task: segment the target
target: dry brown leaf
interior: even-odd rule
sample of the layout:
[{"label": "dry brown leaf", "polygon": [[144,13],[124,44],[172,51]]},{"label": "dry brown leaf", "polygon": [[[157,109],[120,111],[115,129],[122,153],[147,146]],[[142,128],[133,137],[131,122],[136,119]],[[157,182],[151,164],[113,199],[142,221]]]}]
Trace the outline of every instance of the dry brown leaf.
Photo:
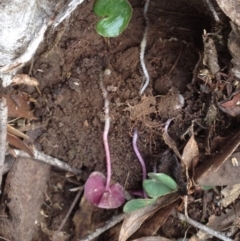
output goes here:
[{"label": "dry brown leaf", "polygon": [[188,169],[191,169],[195,167],[197,163],[195,160],[193,163],[194,158],[198,156],[199,156],[199,151],[197,143],[195,140],[194,136],[193,134],[184,148],[182,156],[182,160],[184,164],[185,164]]},{"label": "dry brown leaf", "polygon": [[173,150],[176,155],[177,155],[180,160],[182,160],[182,157],[179,151],[178,150],[176,143],[169,135],[168,132],[168,128],[171,121],[171,119],[170,119],[166,122],[165,126],[164,131],[162,135],[164,141],[166,145],[168,145],[169,148]]},{"label": "dry brown leaf", "polygon": [[7,130],[9,133],[21,138],[23,138],[28,141],[31,141],[31,138],[22,132],[8,124],[7,125]]},{"label": "dry brown leaf", "polygon": [[[215,171],[213,167],[211,167],[200,176],[196,178],[196,182],[201,185],[212,186],[219,186],[230,185],[239,184],[240,182],[240,174],[239,176],[240,170],[240,165],[236,163],[240,163],[240,152],[232,154],[233,155],[228,158],[220,168]],[[205,162],[209,161],[212,159],[210,157],[210,160],[205,160]],[[231,162],[234,160],[236,162]]]},{"label": "dry brown leaf", "polygon": [[80,239],[97,229],[96,224],[92,219],[93,213],[97,210],[83,197],[81,200],[79,207],[79,209],[75,214],[73,218],[73,222],[75,226],[75,228],[76,236]]},{"label": "dry brown leaf", "polygon": [[136,233],[136,234],[133,235],[133,238],[141,237],[150,236],[150,237],[156,234],[158,230],[162,227],[168,218],[172,211],[176,206],[178,202],[178,200],[162,208],[154,213],[154,215],[147,220]]},{"label": "dry brown leaf", "polygon": [[37,119],[32,113],[29,101],[29,95],[26,93],[13,91],[7,94],[3,94],[1,95],[7,99],[8,109],[8,116],[11,117],[17,117],[21,118],[21,117],[32,120],[35,119]]},{"label": "dry brown leaf", "polygon": [[204,29],[203,39],[204,49],[203,64],[208,67],[211,73],[211,74],[215,75],[220,69],[219,65],[218,64],[218,59],[216,47],[213,39],[207,34],[205,30]]},{"label": "dry brown leaf", "polygon": [[152,113],[156,113],[157,112],[156,105],[156,98],[153,96],[147,96],[149,97],[144,97],[144,98],[141,103],[138,104],[134,106],[129,107],[128,110],[130,110],[130,113],[131,119],[135,120],[143,118],[143,117]]},{"label": "dry brown leaf", "polygon": [[121,228],[119,237],[119,241],[126,241],[132,234],[136,232],[145,220],[151,216],[157,211],[165,206],[170,204],[175,201],[179,198],[179,194],[177,193],[171,193],[171,194],[158,198],[154,204],[147,206],[146,207],[136,211],[129,214],[128,214],[123,223]]},{"label": "dry brown leaf", "polygon": [[234,185],[230,185],[224,188],[221,192],[224,197],[221,201],[222,205],[225,207],[226,207],[230,204],[232,203],[239,197],[240,193],[240,184],[236,184]]},{"label": "dry brown leaf", "polygon": [[175,239],[168,239],[160,236],[154,237],[155,236],[151,236],[149,237],[144,237],[137,239],[132,240],[135,241],[175,241]]},{"label": "dry brown leaf", "polygon": [[24,84],[33,86],[37,86],[39,85],[38,81],[34,78],[31,77],[26,74],[18,74],[14,76],[12,80],[12,85],[17,85]]},{"label": "dry brown leaf", "polygon": [[237,93],[232,99],[232,100],[227,101],[221,104],[219,104],[219,108],[224,112],[234,117],[239,115],[240,113],[240,93]]},{"label": "dry brown leaf", "polygon": [[[203,163],[196,169],[196,174],[194,178],[198,183],[200,179],[205,180],[203,179],[207,180],[210,178],[212,179],[210,175],[218,172],[219,175],[218,169],[231,157],[232,153],[236,150],[240,143],[240,130],[237,130],[235,134],[231,135],[222,146],[219,147],[219,151],[215,155],[213,154],[207,159],[205,159]],[[230,185],[240,183],[240,182],[233,182],[235,183],[219,184],[220,185]],[[228,168],[227,168],[228,171],[233,171],[230,165],[230,169]],[[227,169],[225,166],[223,170]],[[218,180],[222,177],[221,176],[217,178],[219,179]],[[231,176],[231,172],[230,173],[230,177]],[[206,185],[208,184],[204,184],[202,185]]]},{"label": "dry brown leaf", "polygon": [[26,144],[18,138],[15,136],[9,133],[7,133],[7,142],[17,148],[24,151],[32,157],[34,156],[33,153],[32,149]]}]

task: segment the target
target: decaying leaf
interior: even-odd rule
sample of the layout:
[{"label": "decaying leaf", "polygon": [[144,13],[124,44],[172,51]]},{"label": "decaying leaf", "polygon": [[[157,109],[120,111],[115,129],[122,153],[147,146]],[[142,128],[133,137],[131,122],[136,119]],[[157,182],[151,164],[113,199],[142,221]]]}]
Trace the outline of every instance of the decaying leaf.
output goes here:
[{"label": "decaying leaf", "polygon": [[188,169],[191,169],[195,167],[197,163],[195,160],[193,163],[194,158],[198,156],[199,156],[199,151],[197,143],[195,140],[193,133],[192,135],[188,142],[184,148],[182,156],[182,160],[184,164],[185,164]]},{"label": "decaying leaf", "polygon": [[93,222],[92,218],[93,212],[94,214],[95,207],[88,202],[83,196],[81,200],[79,207],[80,206],[79,210],[76,212],[73,218],[73,222],[75,226],[75,228],[76,236],[80,238],[80,239],[90,233],[94,231],[97,227],[96,228],[96,223]]},{"label": "decaying leaf", "polygon": [[[211,183],[213,182],[216,184],[216,180],[214,182],[213,176],[216,178],[216,173],[218,173],[218,175],[222,172],[226,171],[230,172],[227,174],[231,176],[232,176],[232,172],[234,172],[234,168],[232,168],[232,164],[230,162],[230,165],[225,165],[219,172],[218,169],[227,162],[231,156],[234,151],[236,150],[240,143],[240,131],[238,130],[235,134],[230,136],[223,145],[219,147],[219,151],[214,155],[213,153],[208,159],[207,157],[204,161],[196,170],[195,180],[200,183],[200,182],[203,183],[207,182]],[[240,183],[240,182],[235,182],[231,177],[231,181],[228,176],[226,180],[223,178],[224,182],[220,182],[223,183],[228,182],[225,184],[217,184],[218,185],[230,185]],[[201,184],[204,185],[213,185],[211,184]],[[221,175],[217,178],[218,180],[220,179]],[[234,173],[233,175],[238,179],[235,175]],[[221,174],[222,176],[224,173]],[[234,155],[235,156],[236,152]]]},{"label": "decaying leaf", "polygon": [[219,104],[219,108],[224,112],[232,116],[233,117],[238,116],[240,113],[240,93],[236,93],[238,94],[234,95],[232,99],[221,104]]},{"label": "decaying leaf", "polygon": [[[238,202],[235,207],[234,209],[226,209],[226,213],[224,215],[222,212],[221,216],[211,215],[208,222],[207,226],[215,230],[216,231],[222,231],[228,228],[235,223],[239,223],[240,219],[239,217],[240,213],[240,202]],[[197,234],[198,237],[200,241],[203,241],[208,239],[212,237],[211,236],[205,232],[201,231],[200,230]]]},{"label": "decaying leaf", "polygon": [[218,64],[218,59],[217,52],[214,41],[210,36],[211,35],[207,34],[205,30],[204,31],[203,37],[204,49],[203,64],[208,67],[211,73],[211,74],[215,75],[220,69],[219,65]]},{"label": "decaying leaf", "polygon": [[7,130],[9,133],[21,138],[24,138],[26,140],[31,141],[31,138],[22,132],[8,124],[7,126]]},{"label": "decaying leaf", "polygon": [[234,185],[230,185],[224,188],[221,192],[224,197],[221,201],[222,205],[225,207],[226,207],[230,204],[232,203],[239,197],[240,193],[240,184],[236,184]]},{"label": "decaying leaf", "polygon": [[31,77],[26,74],[18,74],[14,76],[12,80],[12,85],[18,85],[23,84],[33,86],[37,86],[39,85],[38,81],[34,78]]},{"label": "decaying leaf", "polygon": [[144,98],[141,103],[138,104],[134,106],[129,107],[128,110],[130,110],[130,113],[131,119],[136,120],[138,120],[142,118],[147,115],[152,114],[150,113],[155,113],[157,112],[156,105],[156,98],[153,96],[147,96],[149,97],[144,97]]},{"label": "decaying leaf", "polygon": [[19,149],[24,151],[32,157],[34,156],[33,153],[32,149],[26,144],[18,138],[15,136],[9,133],[7,133],[7,142],[14,146],[15,147]]},{"label": "decaying leaf", "polygon": [[[201,185],[204,186],[219,186],[230,185],[239,184],[240,182],[240,174],[239,176],[240,170],[240,165],[236,166],[238,165],[235,164],[240,162],[240,152],[239,152],[232,154],[224,163],[220,168],[216,170],[214,169],[214,165],[210,166],[204,173],[196,178],[196,182]],[[210,157],[209,160],[205,160],[205,162],[211,161],[212,162],[213,157]],[[232,161],[233,157],[235,162],[233,163]]]},{"label": "decaying leaf", "polygon": [[168,132],[168,130],[171,120],[170,118],[166,123],[165,126],[164,131],[162,135],[164,141],[169,148],[173,150],[176,155],[177,155],[180,160],[182,160],[182,157],[179,151],[178,150],[176,143],[169,135]]},{"label": "decaying leaf", "polygon": [[[133,238],[138,237],[145,237],[150,236],[149,238],[153,238],[151,236],[156,235],[157,231],[162,227],[168,218],[171,213],[173,208],[175,208],[178,202],[179,201],[176,201],[164,207],[159,210],[151,217],[145,222],[143,224],[139,230],[133,236]],[[158,237],[153,237],[156,238]]]},{"label": "decaying leaf", "polygon": [[145,220],[151,216],[157,211],[162,208],[177,200],[179,198],[179,194],[175,193],[171,193],[171,194],[158,198],[154,204],[147,206],[146,207],[131,213],[127,215],[122,225],[121,231],[120,232],[119,241],[125,241],[134,233],[135,233]]},{"label": "decaying leaf", "polygon": [[7,94],[3,94],[1,95],[7,99],[8,109],[8,116],[11,117],[17,117],[21,118],[21,117],[32,120],[35,119],[37,119],[33,114],[31,110],[29,99],[29,95],[26,93],[13,91]]}]

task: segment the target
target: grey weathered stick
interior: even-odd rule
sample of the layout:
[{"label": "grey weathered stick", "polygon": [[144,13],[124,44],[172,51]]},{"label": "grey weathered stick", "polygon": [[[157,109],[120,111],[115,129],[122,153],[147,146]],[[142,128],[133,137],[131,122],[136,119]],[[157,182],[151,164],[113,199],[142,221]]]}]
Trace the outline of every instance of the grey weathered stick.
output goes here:
[{"label": "grey weathered stick", "polygon": [[186,216],[181,213],[177,212],[176,211],[176,216],[181,220],[186,222],[199,229],[205,232],[222,240],[227,241],[233,241],[233,240],[229,238],[222,233],[214,230],[205,225],[202,224],[197,222]]},{"label": "grey weathered stick", "polygon": [[114,217],[110,219],[112,220],[107,221],[106,225],[102,226],[104,227],[99,228],[92,233],[80,239],[77,240],[82,241],[89,241],[94,239],[100,235],[107,230],[111,228],[122,221],[126,216],[126,214],[119,214],[121,215],[115,216]]},{"label": "grey weathered stick", "polygon": [[[49,164],[53,166],[60,168],[58,169],[63,169],[63,170],[71,172],[75,174],[80,174],[82,171],[73,167],[72,167],[68,164],[58,159],[45,154],[34,149],[33,150],[34,160],[38,160]],[[15,152],[17,156],[28,157],[30,156],[26,153],[26,152],[15,149],[14,148],[14,152]]]},{"label": "grey weathered stick", "polygon": [[54,29],[56,27],[65,19],[75,10],[77,6],[83,2],[85,0],[73,0],[71,1],[65,5],[62,11],[57,15],[55,20],[54,21],[53,25]]},{"label": "grey weathered stick", "polygon": [[2,177],[3,173],[4,165],[6,150],[6,146],[7,128],[7,121],[8,113],[7,102],[5,98],[1,97],[0,100],[0,187],[1,189]]}]

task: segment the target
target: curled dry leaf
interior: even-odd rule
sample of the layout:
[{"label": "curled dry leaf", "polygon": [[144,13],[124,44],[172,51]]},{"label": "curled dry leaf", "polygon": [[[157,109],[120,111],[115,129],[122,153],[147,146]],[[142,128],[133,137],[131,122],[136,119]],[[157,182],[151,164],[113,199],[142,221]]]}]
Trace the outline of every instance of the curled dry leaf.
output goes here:
[{"label": "curled dry leaf", "polygon": [[9,133],[21,138],[24,138],[25,140],[32,141],[31,138],[22,132],[8,124],[7,125],[7,130]]},{"label": "curled dry leaf", "polygon": [[[162,227],[168,218],[172,211],[176,206],[178,202],[178,200],[166,206],[155,212],[153,216],[149,218],[146,222],[144,222],[140,229],[133,235],[133,238],[138,237],[144,237],[149,236],[148,238],[158,238],[156,237],[151,237],[151,236],[156,234],[158,230]],[[139,240],[141,240],[140,238]],[[148,239],[150,240],[152,239]]]},{"label": "curled dry leaf", "polygon": [[224,197],[221,201],[222,205],[225,207],[226,207],[230,204],[232,203],[239,197],[240,193],[240,184],[236,184],[234,185],[230,185],[224,188],[221,192]]},{"label": "curled dry leaf", "polygon": [[33,153],[32,149],[26,144],[18,138],[16,136],[12,135],[9,133],[7,133],[7,142],[13,146],[25,152],[31,156],[32,157],[34,156]]},{"label": "curled dry leaf", "polygon": [[224,112],[232,116],[233,117],[238,116],[240,113],[240,93],[237,93],[232,99],[221,104],[219,104],[219,108]]},{"label": "curled dry leaf", "polygon": [[[230,185],[239,184],[240,182],[240,174],[239,176],[240,170],[240,165],[238,164],[240,161],[240,152],[232,154],[229,158],[228,158],[220,168],[216,170],[211,166],[203,173],[199,177],[195,179],[197,183],[203,186],[219,186]],[[213,157],[210,157],[209,160],[205,160],[206,164],[208,162],[212,162]],[[198,172],[202,170],[198,169],[197,169]],[[217,161],[217,156],[216,159]]]},{"label": "curled dry leaf", "polygon": [[164,130],[162,137],[163,135],[163,139],[166,144],[166,146],[167,144],[169,148],[173,150],[176,155],[177,155],[180,160],[182,160],[182,157],[179,151],[178,150],[176,143],[169,135],[168,133],[168,129],[171,122],[171,119],[170,119],[166,122]]},{"label": "curled dry leaf", "polygon": [[179,198],[179,194],[175,193],[171,193],[171,194],[158,198],[155,203],[146,207],[131,213],[127,215],[123,223],[121,228],[119,237],[119,241],[126,241],[131,235],[137,231],[144,221],[154,214],[157,211],[165,206],[170,204],[175,201]]},{"label": "curled dry leaf", "polygon": [[8,116],[11,117],[17,117],[21,118],[21,117],[32,120],[35,119],[37,119],[33,114],[31,110],[29,99],[29,95],[26,93],[13,91],[7,94],[3,94],[1,95],[7,99],[8,109]]},{"label": "curled dry leaf", "polygon": [[26,74],[18,74],[14,76],[12,80],[12,85],[18,85],[22,84],[34,86],[38,86],[39,85],[38,81],[34,78],[31,77]]},{"label": "curled dry leaf", "polygon": [[195,167],[197,163],[194,159],[195,157],[199,156],[199,151],[197,143],[195,140],[194,136],[193,134],[184,148],[182,156],[182,160],[184,164],[185,164],[188,169],[191,169]]},{"label": "curled dry leaf", "polygon": [[218,64],[218,59],[217,52],[214,41],[209,35],[209,33],[208,35],[204,29],[203,39],[204,47],[204,49],[203,64],[208,67],[211,73],[211,74],[215,75],[220,69],[219,65]]},{"label": "curled dry leaf", "polygon": [[[208,158],[204,160],[204,161],[196,170],[195,180],[199,183],[212,182],[210,183],[214,182],[216,185],[228,185],[240,183],[240,182],[235,182],[232,178],[236,178],[239,180],[237,176],[235,176],[234,169],[231,163],[228,164],[227,160],[231,157],[232,153],[236,150],[240,143],[240,130],[238,130],[235,134],[228,137],[225,143],[219,147],[219,151],[215,155],[213,154]],[[221,172],[225,172],[223,171],[228,171],[231,178],[228,175],[226,180],[223,176],[218,176]],[[222,179],[227,182],[226,184],[222,184],[218,183],[216,184],[217,180]],[[220,167],[222,167],[224,164],[224,168],[223,168],[219,171]],[[204,185],[209,185],[207,184],[201,184]],[[217,175],[215,174],[218,173]],[[215,176],[215,181],[214,179]],[[213,184],[208,184],[211,185]]]}]

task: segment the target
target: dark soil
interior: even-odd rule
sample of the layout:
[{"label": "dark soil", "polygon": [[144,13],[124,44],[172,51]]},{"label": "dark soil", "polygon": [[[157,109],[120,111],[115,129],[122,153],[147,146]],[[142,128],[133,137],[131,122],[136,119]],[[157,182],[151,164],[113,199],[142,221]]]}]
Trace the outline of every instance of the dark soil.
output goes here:
[{"label": "dark soil", "polygon": [[[35,58],[31,75],[39,81],[42,96],[32,91],[32,96],[37,99],[34,113],[45,125],[37,141],[42,151],[47,154],[67,162],[72,166],[83,170],[79,180],[70,181],[61,173],[53,169],[48,184],[48,190],[43,208],[46,216],[41,218],[47,230],[57,230],[73,200],[75,193],[71,193],[68,189],[84,184],[90,173],[96,170],[106,174],[105,155],[103,145],[102,136],[104,125],[103,99],[99,84],[99,77],[105,69],[109,69],[112,73],[104,79],[104,84],[109,91],[111,126],[109,136],[112,165],[113,180],[119,182],[127,189],[139,189],[141,185],[141,169],[132,147],[132,134],[135,127],[139,129],[139,148],[147,164],[148,171],[152,171],[158,155],[166,151],[167,147],[162,138],[162,130],[167,118],[175,118],[169,132],[173,139],[177,140],[191,124],[193,118],[205,118],[202,114],[203,98],[199,97],[198,85],[191,85],[194,75],[194,70],[199,58],[199,54],[203,49],[202,40],[203,28],[211,32],[213,27],[210,13],[201,1],[189,1],[185,0],[177,1],[151,1],[149,11],[149,32],[147,40],[146,63],[151,79],[150,84],[142,97],[138,94],[144,78],[139,60],[140,45],[145,27],[145,22],[143,16],[143,2],[136,0],[130,0],[133,10],[133,14],[130,24],[123,34],[118,37],[110,39],[105,39],[96,33],[95,26],[97,19],[93,12],[93,1],[86,0],[72,15],[70,19],[59,27],[55,33],[49,31]],[[70,217],[63,229],[69,235],[67,240],[75,240],[79,231],[75,229]],[[95,222],[100,225],[103,221],[111,217],[112,211],[103,211],[95,209]],[[176,110],[175,106],[179,94],[183,95],[185,102],[182,109]],[[49,232],[43,231],[34,240],[51,240]],[[135,113],[138,103],[143,103],[141,111]],[[153,101],[146,105],[145,100],[153,97]],[[54,41],[63,33],[58,44]],[[49,208],[50,201],[57,206]],[[77,206],[71,217],[79,210]],[[172,231],[173,235],[175,239],[178,235]],[[23,71],[28,72],[28,65]],[[180,238],[183,232],[179,231]]]}]

